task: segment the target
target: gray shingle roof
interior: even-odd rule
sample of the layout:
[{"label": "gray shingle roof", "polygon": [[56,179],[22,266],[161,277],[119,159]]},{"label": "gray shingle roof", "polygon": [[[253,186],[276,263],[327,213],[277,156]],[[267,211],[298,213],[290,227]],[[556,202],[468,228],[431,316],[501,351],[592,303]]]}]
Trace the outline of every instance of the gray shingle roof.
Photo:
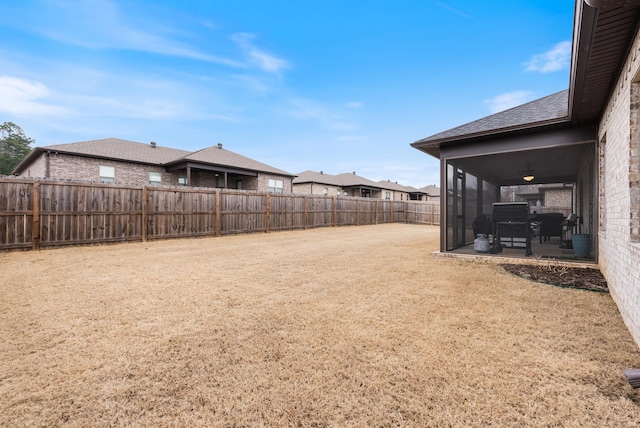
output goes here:
[{"label": "gray shingle roof", "polygon": [[430,196],[440,196],[440,188],[437,186],[433,185],[429,185],[419,189],[421,192],[425,193]]},{"label": "gray shingle roof", "polygon": [[388,180],[382,180],[378,182],[378,187],[391,190],[409,193],[419,192],[419,190],[411,186],[407,186]]},{"label": "gray shingle roof", "polygon": [[413,144],[441,142],[458,138],[493,132],[543,122],[568,118],[568,90],[564,90],[553,94],[527,103],[480,119],[436,134],[417,141]]},{"label": "gray shingle roof", "polygon": [[191,153],[189,153],[179,159],[175,159],[168,163],[178,163],[184,161],[196,162],[237,168],[262,172],[266,172],[281,175],[294,176],[287,172],[260,162],[238,154],[225,149],[221,145],[213,146]]},{"label": "gray shingle roof", "polygon": [[317,183],[330,185],[337,186],[343,186],[339,179],[334,175],[321,172],[307,170],[298,174],[293,180],[293,184],[310,183]]},{"label": "gray shingle roof", "polygon": [[343,173],[336,175],[307,170],[298,174],[293,181],[294,184],[310,183],[316,183],[344,187],[349,187],[364,186],[376,188],[407,192],[418,192],[418,189],[386,180],[375,182],[366,178],[357,175],[353,173]]},{"label": "gray shingle roof", "polygon": [[91,157],[164,166],[187,161],[224,166],[288,176],[294,176],[289,173],[222,148],[217,145],[194,152],[155,145],[114,138],[102,139],[80,142],[56,145],[37,147],[15,168],[14,172],[19,173],[43,151],[51,151]]},{"label": "gray shingle roof", "polygon": [[341,183],[343,187],[364,186],[378,188],[381,187],[375,182],[366,178],[358,176],[354,173],[341,173],[336,176]]},{"label": "gray shingle roof", "polygon": [[141,143],[114,138],[102,139],[41,147],[40,149],[88,156],[143,163],[154,164],[163,164],[175,159],[189,154],[190,152],[182,150],[159,146],[154,147],[150,144]]}]

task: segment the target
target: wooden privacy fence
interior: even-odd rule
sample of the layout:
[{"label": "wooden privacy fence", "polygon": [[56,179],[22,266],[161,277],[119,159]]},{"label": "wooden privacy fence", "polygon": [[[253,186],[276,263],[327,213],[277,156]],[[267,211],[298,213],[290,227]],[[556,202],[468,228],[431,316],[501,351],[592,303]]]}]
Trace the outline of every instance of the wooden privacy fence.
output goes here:
[{"label": "wooden privacy fence", "polygon": [[364,198],[293,194],[278,194],[220,189],[145,186],[141,187],[102,184],[40,181],[0,178],[0,249],[32,248],[37,249],[41,247],[124,241],[141,241],[179,237],[216,236],[231,234],[342,226],[405,222],[428,224],[439,224],[439,204],[415,201],[395,201]]}]

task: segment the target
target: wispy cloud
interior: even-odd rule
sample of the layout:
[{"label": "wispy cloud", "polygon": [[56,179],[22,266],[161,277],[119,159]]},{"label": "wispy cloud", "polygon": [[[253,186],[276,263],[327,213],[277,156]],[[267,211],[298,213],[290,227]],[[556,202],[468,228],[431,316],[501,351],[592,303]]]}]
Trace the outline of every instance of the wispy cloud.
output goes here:
[{"label": "wispy cloud", "polygon": [[50,94],[49,89],[43,84],[39,82],[8,76],[0,76],[0,111],[9,114],[21,117],[32,116],[57,116],[71,113],[66,108],[50,104],[45,101]]},{"label": "wispy cloud", "polygon": [[363,103],[357,101],[347,102],[346,107],[347,107],[351,109],[358,109],[363,107]]},{"label": "wispy cloud", "polygon": [[254,41],[255,37],[253,34],[245,33],[236,33],[231,38],[244,52],[250,62],[265,72],[278,73],[290,67],[287,61],[276,56],[268,53],[255,46]]},{"label": "wispy cloud", "polygon": [[474,19],[476,18],[459,10],[445,3],[438,1],[436,1],[432,0],[432,4],[433,3],[437,6],[453,12],[453,13],[468,19]]},{"label": "wispy cloud", "polygon": [[546,52],[532,56],[528,61],[524,63],[525,67],[525,71],[530,72],[550,73],[569,68],[572,46],[571,41],[563,41],[554,46]]},{"label": "wispy cloud", "polygon": [[482,102],[489,106],[491,113],[497,113],[530,101],[533,95],[532,91],[517,91],[501,94],[486,100]]},{"label": "wispy cloud", "polygon": [[178,40],[181,31],[170,26],[143,19],[133,13],[125,14],[117,3],[107,0],[91,0],[71,1],[61,0],[54,2],[45,2],[41,4],[42,9],[31,21],[31,30],[53,40],[90,49],[117,49],[147,52],[161,55],[186,58],[238,68],[244,67],[241,62],[199,50],[189,44]]}]

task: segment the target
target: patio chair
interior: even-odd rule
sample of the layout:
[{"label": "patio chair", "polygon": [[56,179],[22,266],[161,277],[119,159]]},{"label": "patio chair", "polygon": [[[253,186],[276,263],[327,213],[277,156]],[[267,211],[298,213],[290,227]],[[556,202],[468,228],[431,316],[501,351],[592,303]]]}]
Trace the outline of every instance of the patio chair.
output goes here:
[{"label": "patio chair", "polygon": [[549,241],[552,236],[562,239],[563,235],[564,215],[561,213],[544,213],[535,215],[535,220],[540,222],[539,231],[539,239],[540,243]]},{"label": "patio chair", "polygon": [[492,222],[491,217],[485,214],[481,214],[475,218],[472,224],[473,233],[475,239],[480,234],[487,236],[487,237],[492,234]]},{"label": "patio chair", "polygon": [[562,225],[562,232],[561,243],[560,248],[573,248],[572,244],[572,240],[571,236],[574,230],[574,229],[578,222],[578,218],[576,214],[572,214],[566,218]]}]

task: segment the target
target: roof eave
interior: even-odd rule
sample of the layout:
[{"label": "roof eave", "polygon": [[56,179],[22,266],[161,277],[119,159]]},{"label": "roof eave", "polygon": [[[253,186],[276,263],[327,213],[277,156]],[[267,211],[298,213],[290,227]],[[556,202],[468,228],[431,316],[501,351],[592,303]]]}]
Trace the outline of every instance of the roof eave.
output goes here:
[{"label": "roof eave", "polygon": [[469,140],[482,139],[489,137],[493,137],[520,131],[526,131],[555,125],[559,125],[570,122],[570,116],[564,116],[564,117],[513,126],[495,129],[474,133],[436,139],[431,139],[427,138],[411,143],[411,146],[435,157],[439,159],[440,146],[446,145],[450,143],[462,143]]}]

